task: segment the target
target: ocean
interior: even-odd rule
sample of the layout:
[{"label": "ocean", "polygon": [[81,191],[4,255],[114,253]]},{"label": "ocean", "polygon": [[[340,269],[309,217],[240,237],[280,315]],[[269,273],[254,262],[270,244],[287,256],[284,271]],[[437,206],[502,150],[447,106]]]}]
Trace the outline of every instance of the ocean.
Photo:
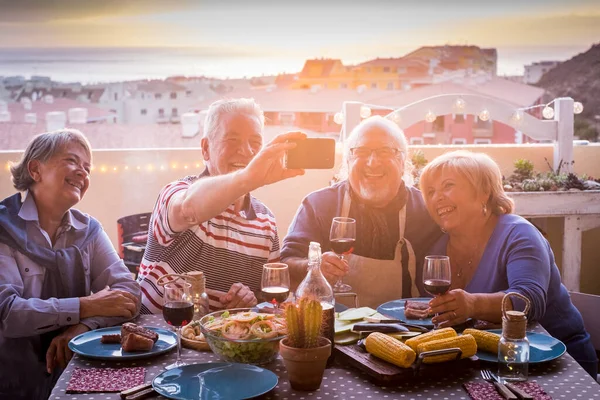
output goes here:
[{"label": "ocean", "polygon": [[[237,78],[300,72],[306,59],[300,58],[269,56],[227,56],[206,54],[200,49],[186,48],[0,48],[0,77],[21,75],[27,78],[33,75],[48,76],[58,82],[81,82],[86,84],[144,79],[163,79],[169,76],[181,75],[188,76],[208,76],[218,78]],[[548,46],[544,47],[522,47],[498,48],[498,76],[523,74],[524,65],[537,61],[548,60],[566,60],[587,49],[587,46]],[[342,62],[346,64],[358,63],[366,60],[351,60],[342,58]],[[407,53],[393,55],[382,55],[382,57],[401,56]]]}]

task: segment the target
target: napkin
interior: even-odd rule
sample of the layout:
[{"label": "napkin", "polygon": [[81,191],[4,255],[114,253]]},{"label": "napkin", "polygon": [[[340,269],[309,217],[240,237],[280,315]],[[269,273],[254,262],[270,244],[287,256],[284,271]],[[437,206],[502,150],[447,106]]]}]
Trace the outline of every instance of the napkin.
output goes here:
[{"label": "napkin", "polygon": [[[501,394],[498,392],[493,384],[488,382],[481,383],[471,382],[463,385],[472,399],[475,400],[504,400]],[[530,395],[534,397],[534,400],[552,400],[552,397],[547,394],[540,385],[532,381],[527,382],[518,382],[513,384],[518,387]]]},{"label": "napkin", "polygon": [[65,393],[107,392],[119,392],[144,383],[145,371],[145,367],[135,367],[131,368],[75,368],[72,374]]}]

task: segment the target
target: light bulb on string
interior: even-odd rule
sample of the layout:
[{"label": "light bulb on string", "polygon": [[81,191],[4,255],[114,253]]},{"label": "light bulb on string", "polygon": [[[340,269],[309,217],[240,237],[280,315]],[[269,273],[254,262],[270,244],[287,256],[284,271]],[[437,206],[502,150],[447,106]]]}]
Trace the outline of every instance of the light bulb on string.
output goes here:
[{"label": "light bulb on string", "polygon": [[362,119],[367,118],[371,116],[371,108],[370,108],[367,106],[363,105],[360,109],[360,115]]},{"label": "light bulb on string", "polygon": [[511,117],[511,120],[514,125],[519,125],[523,120],[524,115],[522,110],[516,110]]},{"label": "light bulb on string", "polygon": [[463,98],[457,98],[455,102],[455,106],[456,110],[457,110],[461,111],[465,109],[466,104]]},{"label": "light bulb on string", "polygon": [[483,110],[478,114],[479,120],[484,121],[484,122],[489,120],[490,118],[490,114],[488,110],[486,109]]},{"label": "light bulb on string", "polygon": [[129,168],[130,167],[126,165],[124,168],[124,170],[128,170]]},{"label": "light bulb on string", "polygon": [[334,122],[339,125],[342,125],[344,121],[344,117],[343,113],[339,112],[337,112],[334,116]]},{"label": "light bulb on string", "polygon": [[425,121],[431,123],[435,121],[437,117],[435,113],[434,113],[430,110],[426,113],[425,117]]},{"label": "light bulb on string", "polygon": [[583,104],[580,102],[574,102],[573,106],[574,110],[574,114],[581,114],[583,110]]},{"label": "light bulb on string", "polygon": [[542,114],[545,119],[552,119],[554,116],[554,109],[551,107],[547,106],[543,108]]},{"label": "light bulb on string", "polygon": [[391,120],[398,125],[400,124],[402,120],[401,116],[399,112],[393,112],[390,117],[390,121]]}]

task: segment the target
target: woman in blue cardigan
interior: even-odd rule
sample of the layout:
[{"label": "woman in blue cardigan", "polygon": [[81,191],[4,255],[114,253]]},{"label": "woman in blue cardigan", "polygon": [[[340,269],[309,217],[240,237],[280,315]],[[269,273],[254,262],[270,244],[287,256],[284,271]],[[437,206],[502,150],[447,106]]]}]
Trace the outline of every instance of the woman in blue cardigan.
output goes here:
[{"label": "woman in blue cardigan", "polygon": [[118,324],[134,317],[139,311],[140,289],[114,248],[97,220],[73,208],[82,199],[90,184],[91,154],[90,144],[80,131],[73,130],[62,130],[38,135],[30,142],[20,161],[11,167],[13,185],[20,192],[0,201],[0,399],[46,399],[72,354],[67,345],[71,338],[86,331]]},{"label": "woman in blue cardigan", "polygon": [[[554,337],[564,342],[568,351],[592,376],[596,378],[598,361],[588,333],[585,331],[581,315],[571,302],[567,289],[561,282],[560,275],[549,244],[536,227],[523,218],[512,213],[515,205],[503,190],[501,173],[496,163],[486,154],[458,151],[445,154],[433,160],[422,172],[420,186],[430,215],[446,234],[433,247],[429,254],[446,254],[451,258],[452,284],[450,292],[430,300],[431,312],[440,314],[433,319],[442,327],[456,325],[470,318],[501,323],[501,303],[505,292],[517,292],[527,297],[532,303],[528,318],[537,321]],[[513,308],[522,309],[523,305],[513,300]]]}]

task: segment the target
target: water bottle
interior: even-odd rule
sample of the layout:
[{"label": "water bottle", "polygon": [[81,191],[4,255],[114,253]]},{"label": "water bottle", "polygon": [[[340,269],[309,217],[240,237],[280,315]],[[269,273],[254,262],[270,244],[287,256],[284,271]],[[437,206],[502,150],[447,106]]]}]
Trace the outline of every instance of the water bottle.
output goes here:
[{"label": "water bottle", "polygon": [[[329,339],[332,345],[334,344],[335,324],[335,313],[334,308],[335,302],[332,287],[323,275],[320,268],[321,264],[321,248],[319,242],[310,242],[308,256],[308,269],[307,274],[298,287],[295,293],[296,298],[308,297],[317,298],[320,302],[323,309],[323,336]],[[328,361],[329,366],[333,361],[333,352]]]},{"label": "water bottle", "polygon": [[[525,297],[517,293],[508,293],[504,296],[502,306],[503,310],[502,327],[502,335],[498,347],[498,378],[503,383],[511,382],[526,381],[528,376],[528,367],[530,351],[530,346],[526,334],[527,319],[526,314],[530,306],[530,301]],[[523,312],[519,311],[506,311],[506,303],[510,297],[517,297],[523,299],[527,306]]]}]

